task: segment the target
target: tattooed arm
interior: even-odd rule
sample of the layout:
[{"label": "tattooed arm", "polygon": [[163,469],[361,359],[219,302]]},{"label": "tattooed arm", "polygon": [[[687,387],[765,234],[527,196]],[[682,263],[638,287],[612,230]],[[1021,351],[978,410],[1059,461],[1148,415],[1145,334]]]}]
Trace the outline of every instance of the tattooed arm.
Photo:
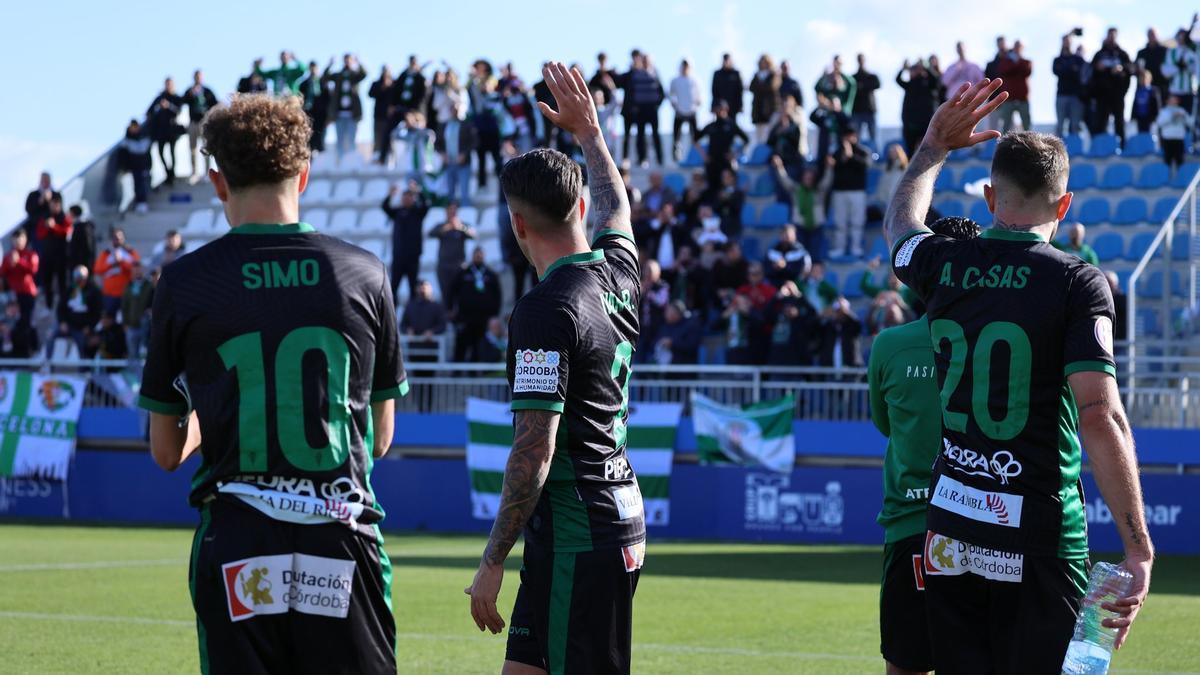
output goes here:
[{"label": "tattooed arm", "polygon": [[546,480],[555,448],[555,441],[560,419],[560,413],[544,410],[523,410],[515,413],[513,446],[506,467],[498,513],[474,581],[464,592],[471,597],[471,615],[480,631],[487,629],[495,634],[504,629],[505,622],[498,612],[496,604],[503,577],[503,564],[534,510]]},{"label": "tattooed arm", "polygon": [[1089,457],[1093,475],[1123,542],[1126,558],[1122,565],[1134,575],[1134,584],[1128,596],[1117,601],[1111,608],[1119,613],[1120,617],[1104,622],[1109,626],[1118,628],[1117,647],[1122,644],[1148,590],[1154,551],[1145,521],[1144,506],[1131,432],[1114,378],[1107,373],[1086,371],[1068,375],[1068,381],[1078,405],[1080,437]]}]

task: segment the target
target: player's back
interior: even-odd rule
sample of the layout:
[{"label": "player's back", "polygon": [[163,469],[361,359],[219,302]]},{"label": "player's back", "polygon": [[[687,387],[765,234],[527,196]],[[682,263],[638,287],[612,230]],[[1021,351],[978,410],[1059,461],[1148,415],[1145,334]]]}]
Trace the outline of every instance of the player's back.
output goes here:
[{"label": "player's back", "polygon": [[179,371],[186,375],[186,390],[201,422],[203,463],[193,483],[192,502],[198,505],[215,493],[236,497],[279,520],[371,524],[383,517],[366,480],[372,461],[371,401],[392,397],[405,382],[399,357],[390,287],[382,263],[369,253],[300,224],[290,225],[244,225],[166,267],[156,292],[154,345],[159,352],[148,357],[143,397],[155,401],[173,401],[172,392],[155,391],[155,382],[170,381]]},{"label": "player's back", "polygon": [[629,545],[643,541],[645,534],[640,493],[625,451],[629,377],[639,329],[640,286],[637,257],[618,241],[625,235],[609,232],[598,235],[593,251],[562,258],[548,268],[541,282],[517,303],[510,323],[509,378],[513,386],[513,411],[541,409],[562,412],[558,442],[544,492],[529,526],[531,538],[558,551],[581,551]]},{"label": "player's back", "polygon": [[1112,356],[1112,299],[1100,270],[1047,244],[1034,232],[991,229],[977,239],[961,242],[922,231],[897,244],[894,262],[897,275],[919,291],[927,303],[943,406],[944,446],[935,466],[929,528],[979,544],[1042,555],[1077,557],[1086,553],[1086,530],[1079,482],[1080,450],[1076,434],[1077,415],[1066,376],[1086,369],[1115,373]]}]

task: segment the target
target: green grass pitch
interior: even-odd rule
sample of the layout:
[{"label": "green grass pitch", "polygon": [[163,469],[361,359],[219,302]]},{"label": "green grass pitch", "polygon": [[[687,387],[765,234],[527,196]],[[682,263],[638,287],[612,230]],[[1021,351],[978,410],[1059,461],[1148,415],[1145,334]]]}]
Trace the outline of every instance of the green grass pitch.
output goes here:
[{"label": "green grass pitch", "polygon": [[[651,542],[635,605],[633,670],[643,673],[879,673],[877,607],[880,549],[869,547],[800,546]],[[198,670],[196,639],[186,580],[191,531],[172,529],[0,525],[0,673],[186,673]],[[395,568],[393,594],[398,627],[401,673],[498,673],[505,637],[480,634],[471,621],[463,588],[470,582],[485,540],[480,536],[391,535],[386,544]],[[1113,673],[1186,672],[1200,670],[1200,558],[1163,556],[1156,566],[1150,599],[1128,645],[1114,659]],[[506,619],[516,590],[519,555],[513,554],[500,599]]]}]

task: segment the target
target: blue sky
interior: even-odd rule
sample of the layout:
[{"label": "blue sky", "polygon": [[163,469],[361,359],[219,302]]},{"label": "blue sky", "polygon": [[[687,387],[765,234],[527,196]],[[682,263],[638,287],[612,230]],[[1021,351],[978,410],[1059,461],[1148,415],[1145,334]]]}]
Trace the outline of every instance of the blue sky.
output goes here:
[{"label": "blue sky", "polygon": [[945,65],[952,60],[955,40],[965,40],[971,60],[987,62],[997,33],[1026,41],[1026,56],[1034,61],[1031,101],[1035,123],[1053,121],[1054,80],[1049,67],[1063,33],[1078,25],[1084,28],[1083,45],[1094,51],[1108,25],[1117,26],[1131,55],[1144,44],[1146,27],[1155,26],[1165,39],[1191,17],[1192,6],[1182,0],[1007,0],[999,3],[937,2],[933,0],[847,0],[836,4],[770,0],[559,0],[555,2],[445,1],[256,2],[219,0],[180,2],[133,0],[121,3],[76,0],[6,3],[0,36],[5,102],[0,108],[0,221],[15,222],[40,169],[50,169],[60,185],[118,139],[128,119],[142,114],[168,73],[185,85],[193,69],[202,66],[209,84],[221,97],[231,91],[257,55],[274,64],[282,48],[321,63],[346,51],[358,52],[373,78],[385,61],[397,70],[411,52],[425,59],[444,59],[461,72],[476,57],[512,62],[526,81],[537,81],[539,64],[546,59],[581,62],[590,76],[596,51],[606,50],[618,67],[625,68],[630,48],[639,47],[650,52],[664,74],[673,73],[680,57],[691,57],[704,90],[722,52],[729,51],[747,76],[762,51],[789,60],[806,93],[835,52],[851,58],[861,50],[886,84],[879,94],[881,125],[894,126],[899,119],[900,91],[891,81],[902,60],[937,52]]}]

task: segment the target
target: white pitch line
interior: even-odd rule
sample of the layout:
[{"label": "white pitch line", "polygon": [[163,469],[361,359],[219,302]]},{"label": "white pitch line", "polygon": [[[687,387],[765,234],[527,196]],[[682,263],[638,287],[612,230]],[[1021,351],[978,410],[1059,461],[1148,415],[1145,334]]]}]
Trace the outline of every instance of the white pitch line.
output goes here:
[{"label": "white pitch line", "polygon": [[158,566],[182,565],[187,561],[176,558],[169,559],[153,559],[137,560],[49,563],[37,563],[6,565],[0,565],[0,573],[15,572],[65,570],[104,569],[113,569]]},{"label": "white pitch line", "polygon": [[156,619],[141,617],[114,616],[81,615],[6,611],[0,611],[0,618],[33,620],[81,622],[114,623],[145,625],[156,625],[173,626],[195,628],[195,621],[189,621],[170,619]]}]

